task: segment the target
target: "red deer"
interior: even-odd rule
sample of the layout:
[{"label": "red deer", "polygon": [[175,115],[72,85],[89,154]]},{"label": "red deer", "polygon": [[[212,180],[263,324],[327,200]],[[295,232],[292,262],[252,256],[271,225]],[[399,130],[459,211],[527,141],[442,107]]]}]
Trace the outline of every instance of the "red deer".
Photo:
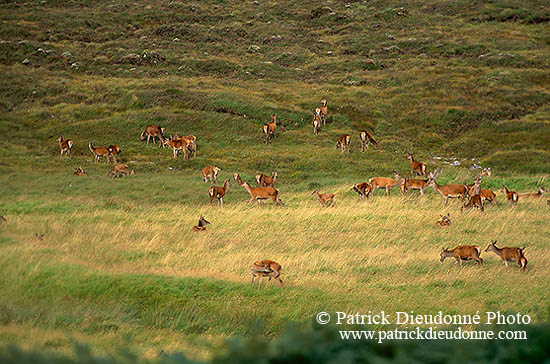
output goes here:
[{"label": "red deer", "polygon": [[334,207],[335,203],[334,199],[335,195],[331,193],[327,193],[321,194],[316,190],[312,192],[312,195],[314,195],[317,197],[321,207]]},{"label": "red deer", "polygon": [[272,171],[272,176],[270,176],[262,174],[256,175],[256,179],[258,186],[262,187],[266,187],[268,186],[273,187],[276,180],[278,176],[278,172],[274,171],[273,173]]},{"label": "red deer", "polygon": [[449,213],[446,215],[441,215],[440,213],[441,220],[437,221],[436,224],[437,226],[442,227],[449,227],[451,224],[450,215]]},{"label": "red deer", "polygon": [[481,252],[482,251],[478,250],[479,246],[468,245],[464,246],[459,246],[451,250],[442,248],[440,254],[440,261],[442,262],[448,257],[456,259],[455,264],[460,263],[462,266],[462,261],[466,260],[470,260],[472,259],[481,264],[483,263],[483,259],[479,257]]},{"label": "red deer", "polygon": [[273,278],[279,281],[281,286],[283,285],[283,281],[280,278],[282,267],[279,263],[271,260],[262,260],[254,262],[251,266],[250,269],[252,276],[252,281],[251,283],[253,286],[255,278],[257,278],[258,285],[258,289],[260,289],[261,281],[261,277],[268,277],[270,281]]},{"label": "red deer", "polygon": [[95,160],[95,162],[98,162],[100,157],[104,157],[107,158],[108,162],[112,164],[112,160],[111,158],[112,156],[110,151],[108,147],[103,147],[95,148],[92,143],[91,141],[89,144],[89,148],[92,153],[93,153]]},{"label": "red deer", "polygon": [[461,184],[439,185],[435,180],[439,175],[436,169],[435,173],[430,173],[429,176],[427,186],[431,186],[438,193],[443,197],[445,201],[445,205],[448,205],[448,198],[460,198],[463,203],[466,193],[466,186]]},{"label": "red deer", "polygon": [[75,169],[74,175],[79,176],[87,176],[87,175],[83,169],[80,166]]},{"label": "red deer", "polygon": [[368,199],[372,189],[370,184],[366,182],[362,182],[364,183],[356,184],[350,189],[358,193],[359,197],[362,199],[366,197]]},{"label": "red deer", "polygon": [[322,105],[320,108],[320,114],[323,125],[326,125],[326,121],[328,110],[327,103],[327,99],[325,98],[324,97],[321,101]]},{"label": "red deer", "polygon": [[426,176],[426,164],[418,162],[414,160],[414,154],[410,153],[408,153],[408,158],[410,161],[412,171],[422,176]]},{"label": "red deer", "polygon": [[505,185],[504,184],[500,192],[504,192],[506,194],[507,200],[513,202],[511,203],[517,204],[519,197],[518,193],[517,192],[508,190],[507,186]]},{"label": "red deer", "polygon": [[540,198],[543,194],[547,192],[543,186],[540,186],[537,192],[523,193],[519,195],[520,197],[525,198]]},{"label": "red deer", "polygon": [[419,190],[421,195],[425,194],[424,193],[424,191],[428,186],[428,179],[419,179],[405,178],[402,183],[400,189],[403,196],[404,196],[409,189],[412,189]]},{"label": "red deer", "polygon": [[155,138],[159,138],[159,146],[163,146],[164,148],[164,133],[165,129],[166,128],[155,125],[148,125],[142,133],[139,140],[143,141],[147,140],[148,145],[151,137],[153,140],[153,144],[155,144]]},{"label": "red deer", "polygon": [[70,139],[64,140],[62,136],[59,136],[57,139],[60,149],[60,159],[65,153],[66,155],[71,156],[72,147],[74,142]]},{"label": "red deer", "polygon": [[204,225],[210,224],[210,222],[206,220],[202,215],[199,220],[198,225],[192,227],[191,230],[191,231],[195,232],[204,231],[206,230],[206,226]]},{"label": "red deer", "polygon": [[176,159],[179,152],[179,151],[183,151],[184,155],[184,159],[188,159],[188,152],[189,148],[192,148],[192,141],[187,139],[177,138],[175,138],[171,140],[170,139],[169,144],[173,150],[174,159]]},{"label": "red deer", "polygon": [[201,178],[205,183],[209,179],[211,183],[216,182],[217,184],[217,178],[218,174],[221,170],[220,168],[213,166],[207,166],[202,169],[201,174]]},{"label": "red deer", "polygon": [[348,134],[343,134],[339,139],[339,140],[336,145],[337,150],[339,148],[341,149],[341,153],[343,153],[347,150],[349,151],[351,136]]},{"label": "red deer", "polygon": [[[493,191],[485,189],[480,189],[479,194],[483,200],[486,200],[490,202],[495,202],[496,200],[496,195]],[[476,185],[472,184],[471,185],[467,185],[467,193],[469,196],[473,196],[475,191],[475,186]]]},{"label": "red deer", "polygon": [[321,125],[321,110],[320,108],[316,108],[314,112],[314,117],[312,121],[314,135],[317,135],[320,127]]},{"label": "red deer", "polygon": [[267,144],[269,140],[275,136],[275,132],[277,125],[277,123],[276,114],[272,114],[272,121],[273,122],[264,124],[263,128],[263,132],[265,137],[265,143]]},{"label": "red deer", "polygon": [[234,173],[233,178],[233,179],[238,185],[242,185],[243,183],[243,182],[239,174],[240,173]]},{"label": "red deer", "polygon": [[223,206],[223,198],[228,191],[231,185],[229,180],[225,180],[224,183],[223,187],[216,186],[212,186],[209,188],[210,204],[212,205],[214,199],[217,198],[219,202],[220,205]]},{"label": "red deer", "polygon": [[269,199],[273,201],[275,205],[283,205],[282,200],[278,196],[279,190],[275,188],[271,187],[261,187],[251,188],[248,182],[244,182],[241,186],[245,188],[249,194],[251,198],[247,203]]},{"label": "red deer", "polygon": [[467,209],[474,208],[472,207],[478,208],[482,211],[484,211],[484,204],[480,194],[476,194],[478,195],[474,195],[469,198],[469,201],[464,203],[461,209],[462,212]]},{"label": "red deer", "polygon": [[491,241],[485,250],[485,252],[493,252],[499,256],[502,260],[504,264],[508,267],[508,261],[516,261],[521,269],[519,270],[525,271],[527,264],[527,260],[524,255],[524,248],[510,247],[499,248],[496,246],[497,240]]},{"label": "red deer", "polygon": [[109,172],[107,176],[111,178],[119,178],[127,175],[127,171],[128,165],[126,164],[118,164],[114,166],[113,166],[112,170]]},{"label": "red deer", "polygon": [[121,152],[121,148],[115,145],[109,145],[108,148],[114,161],[118,163],[119,159]]},{"label": "red deer", "polygon": [[376,147],[378,147],[378,144],[373,137],[370,132],[364,130],[359,132],[360,140],[361,152],[367,152],[370,144],[371,143]]},{"label": "red deer", "polygon": [[398,172],[393,171],[393,178],[381,177],[370,178],[369,182],[374,196],[374,192],[379,188],[385,188],[387,196],[390,196],[390,189],[402,183],[402,179]]}]

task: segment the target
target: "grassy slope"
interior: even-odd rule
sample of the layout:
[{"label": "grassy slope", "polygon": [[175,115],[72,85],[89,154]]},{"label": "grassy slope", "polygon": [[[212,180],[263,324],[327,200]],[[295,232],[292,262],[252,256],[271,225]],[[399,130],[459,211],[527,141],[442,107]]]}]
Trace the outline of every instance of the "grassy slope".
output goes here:
[{"label": "grassy slope", "polygon": [[[504,182],[518,190],[533,190],[550,170],[549,47],[548,7],[532,2],[440,2],[436,5],[423,2],[327,2],[337,15],[310,16],[320,5],[305,5],[300,2],[189,2],[183,3],[50,1],[0,4],[0,54],[0,116],[0,209],[10,223],[0,226],[1,289],[10,293],[0,300],[1,341],[68,350],[73,340],[89,341],[102,350],[111,350],[124,334],[131,335],[144,353],[182,348],[200,356],[208,352],[209,342],[234,334],[277,333],[287,319],[307,321],[316,310],[369,309],[473,312],[493,308],[531,313],[539,322],[547,318],[548,281],[548,210],[543,203],[522,203],[517,209],[492,205],[483,216],[476,212],[457,216],[458,204],[443,210],[437,197],[407,200],[378,198],[375,202],[357,203],[348,187],[371,177],[409,168],[404,152],[412,150],[431,167],[444,167],[443,181],[470,182],[472,159],[496,171],[485,183],[495,190]],[[198,170],[209,163],[220,166],[223,179],[238,171],[250,181],[256,173],[278,169],[285,209],[244,207],[244,190],[233,185],[224,210],[206,207],[206,187],[198,178]],[[529,246],[530,274],[504,269],[490,256],[483,271],[471,265],[460,270],[436,262],[439,246],[469,243],[484,245],[493,237],[505,244]],[[137,138],[145,124],[163,124],[169,133],[197,134],[200,154],[191,161],[172,160],[170,150],[144,145]],[[91,163],[87,142],[122,145],[124,160],[139,172],[137,176],[120,180],[106,179],[108,167]],[[247,286],[246,266],[262,256],[282,262],[288,289],[269,288],[260,294]],[[311,134],[310,111],[322,97],[329,97],[330,123],[317,138]],[[320,211],[308,192],[317,187],[338,192],[338,209]],[[283,122],[278,138],[268,148],[262,143],[261,126],[274,111]],[[377,134],[381,147],[359,156],[355,131],[367,127]],[[74,158],[59,160],[55,138],[60,134],[75,140]],[[354,133],[352,153],[342,156],[333,149],[336,138],[343,132]],[[434,219],[445,210],[456,216],[456,224],[446,232],[434,229]],[[206,235],[194,235],[187,231],[201,213],[214,223]],[[433,156],[460,158],[463,167],[450,167]],[[82,165],[91,177],[78,179],[69,174],[76,165]],[[148,54],[137,63],[126,57],[129,53]],[[34,232],[47,234],[41,242],[33,237]],[[259,45],[259,52],[248,51],[249,45]],[[155,51],[165,57],[154,64]],[[376,67],[364,61],[374,58]]]}]

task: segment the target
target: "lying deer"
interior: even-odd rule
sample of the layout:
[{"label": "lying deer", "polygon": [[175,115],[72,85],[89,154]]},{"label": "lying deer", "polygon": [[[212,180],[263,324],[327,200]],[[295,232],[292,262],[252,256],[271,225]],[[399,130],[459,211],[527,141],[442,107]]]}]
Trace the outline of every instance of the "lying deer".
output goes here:
[{"label": "lying deer", "polygon": [[507,200],[513,202],[511,203],[517,204],[519,197],[518,193],[517,192],[508,190],[507,186],[505,185],[504,184],[500,192],[504,192],[506,195]]},{"label": "lying deer", "polygon": [[79,176],[87,176],[87,175],[83,169],[80,166],[75,169],[74,175]]},{"label": "lying deer", "polygon": [[320,108],[316,108],[314,112],[314,117],[312,121],[314,135],[317,135],[322,121],[321,113],[321,109]]},{"label": "lying deer", "polygon": [[127,171],[128,165],[126,164],[118,164],[114,166],[113,166],[112,170],[109,172],[107,176],[111,178],[118,178],[123,177],[127,175]]},{"label": "lying deer", "polygon": [[273,187],[276,180],[278,176],[278,172],[274,171],[273,173],[272,171],[272,176],[261,174],[255,176],[258,186],[265,187],[269,186]]},{"label": "lying deer", "polygon": [[311,193],[313,194],[311,195],[315,195],[318,199],[319,202],[322,207],[333,207],[335,206],[335,202],[334,199],[335,195],[331,193],[320,194],[317,189]]},{"label": "lying deer", "polygon": [[151,137],[153,140],[153,144],[155,144],[155,138],[159,138],[159,146],[165,146],[165,142],[164,137],[165,128],[157,125],[148,125],[142,133],[139,140],[143,141],[147,140],[148,145]]},{"label": "lying deer", "polygon": [[376,147],[378,147],[378,144],[374,139],[370,132],[363,130],[365,131],[360,131],[359,135],[360,139],[361,152],[367,152],[370,144],[371,143]]},{"label": "lying deer", "polygon": [[192,227],[191,230],[191,231],[195,232],[204,231],[206,230],[206,226],[204,226],[211,223],[202,216],[201,215],[198,224],[198,225]]},{"label": "lying deer", "polygon": [[449,198],[460,198],[463,203],[466,193],[466,186],[462,184],[439,185],[435,180],[440,174],[436,169],[435,171],[430,173],[429,176],[427,186],[431,186],[436,192],[440,194],[445,201],[445,204],[447,207]]},{"label": "lying deer", "polygon": [[320,114],[323,125],[326,125],[326,120],[328,112],[327,102],[328,104],[328,102],[326,98],[323,98],[321,101],[322,106],[318,109],[320,109]]},{"label": "lying deer", "polygon": [[56,139],[59,145],[60,151],[60,159],[65,153],[69,156],[71,156],[72,147],[74,142],[70,139],[64,140],[62,136],[60,136]]},{"label": "lying deer", "polygon": [[217,198],[219,202],[220,205],[223,206],[223,198],[228,191],[231,185],[229,180],[225,180],[224,183],[223,187],[216,186],[212,186],[209,188],[210,204],[212,205],[214,199]]},{"label": "lying deer", "polygon": [[255,278],[257,278],[258,285],[258,289],[260,289],[261,281],[261,277],[268,277],[270,281],[273,278],[279,281],[281,286],[283,285],[283,281],[280,278],[282,267],[279,263],[271,260],[262,260],[254,262],[251,266],[250,269],[252,276],[252,281],[251,283],[253,286]]},{"label": "lying deer", "polygon": [[91,141],[89,144],[89,148],[91,152],[92,152],[94,156],[94,160],[96,163],[98,162],[100,157],[104,157],[109,161],[107,162],[112,163],[112,156],[110,151],[108,147],[103,147],[95,148],[92,143]]},{"label": "lying deer", "polygon": [[524,248],[510,247],[499,248],[496,246],[497,240],[491,241],[485,250],[485,252],[493,252],[499,256],[502,260],[504,264],[508,267],[508,261],[516,261],[521,269],[519,270],[525,271],[527,264],[527,260],[524,255]]},{"label": "lying deer", "polygon": [[270,199],[276,204],[283,205],[282,200],[278,196],[279,190],[275,188],[271,187],[261,187],[251,188],[248,182],[244,182],[241,186],[245,188],[249,194],[251,198],[247,203],[269,199]]},{"label": "lying deer", "polygon": [[350,189],[358,193],[359,197],[362,199],[366,197],[368,199],[372,189],[370,184],[366,182],[362,182],[364,183],[356,184]]},{"label": "lying deer", "polygon": [[478,250],[479,246],[467,245],[465,246],[459,246],[451,250],[442,248],[440,254],[440,261],[443,262],[445,258],[450,257],[455,258],[455,264],[460,263],[462,266],[462,261],[466,260],[470,260],[472,259],[478,262],[478,264],[482,264],[483,260],[480,256],[480,251]]},{"label": "lying deer", "polygon": [[540,198],[543,194],[547,192],[543,186],[538,187],[538,192],[523,193],[519,195],[520,197],[525,198]]},{"label": "lying deer", "polygon": [[393,171],[393,178],[381,177],[377,177],[369,179],[369,184],[371,187],[373,194],[374,198],[374,192],[379,188],[385,188],[387,196],[390,196],[390,189],[402,183],[402,178],[397,171]]},{"label": "lying deer", "polygon": [[201,174],[201,178],[205,183],[209,179],[211,184],[212,183],[214,182],[218,183],[217,177],[221,169],[217,167],[213,166],[207,166],[202,169]]},{"label": "lying deer", "polygon": [[412,171],[422,176],[426,176],[426,164],[418,162],[414,160],[414,154],[410,153],[408,153],[408,158],[410,161]]},{"label": "lying deer", "polygon": [[346,150],[349,151],[350,144],[351,140],[351,136],[348,134],[343,134],[339,139],[337,143],[336,142],[336,147],[337,149],[341,149],[341,153],[344,153]]},{"label": "lying deer", "polygon": [[277,126],[277,121],[276,114],[272,114],[272,122],[270,123],[265,123],[263,127],[263,131],[265,138],[265,143],[267,144],[269,140],[275,137],[275,133]]},{"label": "lying deer", "polygon": [[446,215],[441,215],[440,213],[441,220],[437,221],[436,224],[437,226],[442,227],[449,227],[451,224],[450,215],[449,213]]}]

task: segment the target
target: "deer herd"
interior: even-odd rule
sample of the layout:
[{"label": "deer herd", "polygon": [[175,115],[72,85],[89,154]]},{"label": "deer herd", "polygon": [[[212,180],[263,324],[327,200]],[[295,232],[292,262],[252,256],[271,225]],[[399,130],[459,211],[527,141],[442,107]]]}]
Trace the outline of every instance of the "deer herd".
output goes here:
[{"label": "deer herd", "polygon": [[[388,197],[393,187],[400,186],[401,195],[405,196],[409,190],[418,190],[422,196],[429,186],[442,197],[446,207],[450,198],[460,199],[462,203],[461,212],[475,207],[484,212],[486,202],[496,203],[496,193],[488,189],[481,188],[482,178],[492,174],[486,169],[476,176],[472,184],[452,184],[440,185],[435,181],[442,173],[436,169],[427,173],[427,165],[416,160],[413,153],[407,153],[412,177],[406,177],[393,170],[393,177],[374,177],[365,182],[354,184],[351,190],[356,192],[361,199],[367,199],[378,189],[383,189]],[[174,160],[182,152],[186,160],[191,153],[195,158],[197,150],[197,140],[194,135],[165,137],[165,128],[157,125],[148,125],[139,137],[141,141],[156,143],[163,148],[167,146],[172,148]],[[278,174],[275,170],[271,175],[259,174],[255,176],[257,186],[253,187],[237,173],[233,174],[233,182],[244,188],[251,198],[247,202],[271,200],[276,205],[283,205],[278,189],[274,187]],[[441,263],[448,257],[455,259],[455,263],[461,263],[468,260],[474,260],[479,264],[483,263],[479,246],[465,245],[452,249],[442,248],[440,253]],[[278,263],[270,260],[255,261],[250,268],[253,284],[256,278],[259,290],[262,277],[273,278],[283,284],[280,278],[282,266]],[[524,248],[509,247],[497,248],[496,241],[492,241],[484,252],[495,252],[507,267],[509,261],[516,261],[522,271],[526,270],[527,260],[524,255]],[[91,141],[88,146],[96,163],[103,157],[108,163],[119,162],[122,149],[114,144],[103,147],[95,147]],[[326,124],[328,111],[328,99],[322,99],[321,106],[313,109],[313,132],[316,136]],[[501,191],[512,204],[517,204],[519,199],[540,198],[546,191],[544,187],[539,187],[537,192],[519,194],[503,185]],[[223,207],[223,200],[232,184],[228,178],[221,186],[209,186],[208,193],[211,206],[217,199],[219,205]],[[264,143],[268,143],[276,136],[277,124],[277,114],[271,114],[271,122],[263,124]],[[221,169],[215,166],[206,166],[201,170],[200,177],[204,182],[217,183]],[[378,147],[378,143],[369,131],[359,130],[360,152],[367,152],[370,145]],[[336,202],[334,193],[322,193],[315,190],[310,194],[316,197],[321,207],[334,207]],[[134,170],[128,171],[128,164],[115,164],[107,176],[114,178],[135,174]],[[61,158],[65,155],[70,157],[74,142],[59,135],[57,139]],[[335,145],[342,153],[349,152],[351,144],[351,134],[342,134]],[[192,231],[197,232],[206,231],[206,225],[211,223],[201,216],[197,225],[192,227]],[[452,224],[448,213],[435,223],[436,227],[447,228]],[[80,166],[75,170],[74,175],[87,176],[86,172]]]}]

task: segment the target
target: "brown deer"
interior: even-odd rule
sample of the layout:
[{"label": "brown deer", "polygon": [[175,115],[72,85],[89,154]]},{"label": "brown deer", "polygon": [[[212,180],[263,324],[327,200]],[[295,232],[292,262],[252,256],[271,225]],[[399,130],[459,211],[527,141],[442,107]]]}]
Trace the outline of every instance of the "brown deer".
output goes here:
[{"label": "brown deer", "polygon": [[431,186],[438,193],[444,198],[446,207],[448,204],[448,198],[460,198],[463,203],[466,193],[466,186],[461,184],[438,185],[435,179],[441,174],[436,171],[429,174],[427,186]]},{"label": "brown deer", "polygon": [[70,139],[64,140],[62,136],[60,136],[56,139],[59,145],[60,151],[60,159],[65,153],[69,156],[71,156],[72,149],[73,145],[73,141]]},{"label": "brown deer", "polygon": [[210,204],[212,205],[213,202],[215,198],[217,198],[219,202],[220,206],[223,206],[223,198],[228,191],[231,185],[229,180],[225,180],[224,183],[223,187],[216,186],[212,186],[209,188]]},{"label": "brown deer", "polygon": [[[496,202],[496,195],[493,191],[486,189],[480,189],[479,191],[479,195],[480,195],[482,199],[491,202]],[[470,196],[474,196],[475,190],[475,184],[470,184],[472,185],[467,185],[467,194]]]},{"label": "brown deer", "polygon": [[109,145],[108,148],[111,155],[114,161],[117,162],[119,161],[120,153],[121,155],[121,148],[115,145]]},{"label": "brown deer", "polygon": [[490,242],[490,243],[485,250],[485,252],[493,252],[499,256],[502,260],[504,264],[508,267],[508,261],[516,261],[521,270],[525,271],[527,264],[527,260],[524,255],[524,248],[510,247],[498,248],[496,245],[497,241],[495,240]]},{"label": "brown deer", "polygon": [[331,193],[326,193],[322,194],[317,191],[319,190],[314,190],[311,195],[315,195],[317,197],[321,207],[334,207],[335,203],[334,199],[335,195]]},{"label": "brown deer", "polygon": [[275,137],[275,133],[277,126],[277,121],[276,114],[272,114],[272,122],[270,123],[265,123],[263,127],[263,131],[265,138],[265,143],[267,144],[269,140]]},{"label": "brown deer", "polygon": [[428,186],[428,179],[422,179],[404,178],[400,188],[400,190],[403,196],[404,196],[409,189],[412,189],[419,190],[421,195],[425,194],[424,193],[424,191]]},{"label": "brown deer", "polygon": [[112,163],[112,156],[110,151],[108,147],[103,147],[95,148],[92,143],[91,141],[89,144],[89,148],[92,153],[93,153],[96,164],[98,162],[100,157],[104,157],[109,161],[107,162]]},{"label": "brown deer", "polygon": [[320,109],[320,114],[323,125],[323,126],[326,125],[326,122],[328,110],[327,104],[328,102],[326,98],[323,98],[321,101],[322,106],[318,109]]},{"label": "brown deer", "polygon": [[239,174],[240,173],[234,173],[233,175],[233,179],[238,185],[242,185],[243,183],[243,182]]},{"label": "brown deer", "polygon": [[462,207],[461,210],[463,212],[467,209],[469,209],[475,207],[480,209],[480,211],[484,211],[484,204],[480,194],[477,194],[470,197],[468,202],[465,202]]},{"label": "brown deer", "polygon": [[87,175],[83,169],[80,166],[75,169],[74,175],[79,176],[87,176]]},{"label": "brown deer", "polygon": [[196,232],[204,231],[206,230],[206,226],[204,226],[211,223],[202,216],[201,215],[198,224],[198,225],[192,227],[191,230],[191,231]]},{"label": "brown deer", "polygon": [[276,180],[278,176],[278,172],[274,171],[273,173],[272,171],[272,176],[261,174],[255,176],[258,186],[262,187],[266,187],[268,186],[273,187]]},{"label": "brown deer", "polygon": [[378,147],[378,143],[375,140],[370,132],[363,130],[364,131],[360,131],[359,135],[360,139],[361,152],[367,152],[368,148],[371,143],[376,147]]},{"label": "brown deer", "polygon": [[207,166],[202,169],[201,174],[201,179],[205,182],[207,182],[209,178],[210,182],[211,183],[215,182],[217,183],[218,182],[217,178],[218,174],[221,170],[220,168],[213,166]]},{"label": "brown deer", "polygon": [[278,197],[279,191],[278,189],[271,187],[261,187],[251,188],[248,182],[244,182],[241,186],[245,188],[251,197],[247,204],[254,201],[258,201],[270,199],[274,202],[275,205],[280,204],[278,205],[283,205],[282,200]]},{"label": "brown deer", "polygon": [[372,190],[373,196],[374,198],[374,192],[379,188],[385,188],[387,196],[390,196],[390,189],[402,183],[402,178],[397,171],[393,171],[393,178],[383,177],[374,177],[369,180],[369,184]]},{"label": "brown deer", "polygon": [[418,162],[414,160],[414,154],[410,153],[408,153],[408,159],[410,160],[411,168],[412,171],[417,173],[417,174],[422,176],[426,176],[426,164]]},{"label": "brown deer", "polygon": [[450,215],[449,213],[446,215],[441,215],[440,213],[441,220],[440,220],[436,222],[436,226],[443,227],[449,227],[451,224]]},{"label": "brown deer", "polygon": [[126,164],[118,164],[114,166],[113,166],[112,170],[109,172],[107,176],[111,178],[118,178],[123,177],[127,175],[127,171],[128,165]]},{"label": "brown deer", "polygon": [[142,133],[139,140],[143,141],[147,140],[148,145],[151,137],[153,141],[153,144],[155,144],[155,138],[159,138],[159,146],[165,146],[164,136],[165,128],[157,125],[148,125]]},{"label": "brown deer", "polygon": [[519,197],[518,193],[514,191],[510,191],[507,187],[506,185],[503,185],[501,192],[504,192],[506,195],[507,200],[512,202],[513,204],[517,204]]},{"label": "brown deer", "polygon": [[349,151],[351,136],[348,134],[342,134],[344,135],[340,136],[339,140],[336,144],[336,148],[339,149],[341,149],[341,153],[344,153],[346,150]]},{"label": "brown deer", "polygon": [[543,186],[538,187],[538,192],[523,193],[519,195],[520,197],[525,198],[540,198],[543,194],[547,192]]},{"label": "brown deer", "polygon": [[320,127],[321,125],[321,110],[320,108],[316,108],[314,112],[314,116],[312,122],[313,127],[313,131],[314,135],[317,135]]},{"label": "brown deer", "polygon": [[251,284],[253,285],[256,278],[258,283],[258,290],[260,289],[261,281],[261,277],[268,277],[270,281],[273,278],[279,281],[281,286],[284,284],[280,277],[282,268],[280,264],[274,261],[270,260],[262,260],[254,262],[251,266],[250,269],[252,276],[252,280]]},{"label": "brown deer", "polygon": [[447,257],[451,258],[455,258],[455,264],[460,263],[462,266],[462,261],[474,259],[479,264],[483,264],[483,259],[479,257],[482,251],[478,250],[479,246],[466,245],[464,246],[459,246],[451,250],[442,248],[440,254],[440,261],[443,262]]},{"label": "brown deer", "polygon": [[173,150],[173,154],[175,160],[181,150],[184,154],[184,159],[188,159],[188,152],[189,148],[192,143],[192,141],[185,139],[175,138],[169,141],[170,146]]},{"label": "brown deer", "polygon": [[367,198],[367,201],[372,190],[372,189],[370,184],[366,182],[362,182],[364,183],[356,184],[350,189],[352,190],[358,193],[358,194],[361,199]]}]

